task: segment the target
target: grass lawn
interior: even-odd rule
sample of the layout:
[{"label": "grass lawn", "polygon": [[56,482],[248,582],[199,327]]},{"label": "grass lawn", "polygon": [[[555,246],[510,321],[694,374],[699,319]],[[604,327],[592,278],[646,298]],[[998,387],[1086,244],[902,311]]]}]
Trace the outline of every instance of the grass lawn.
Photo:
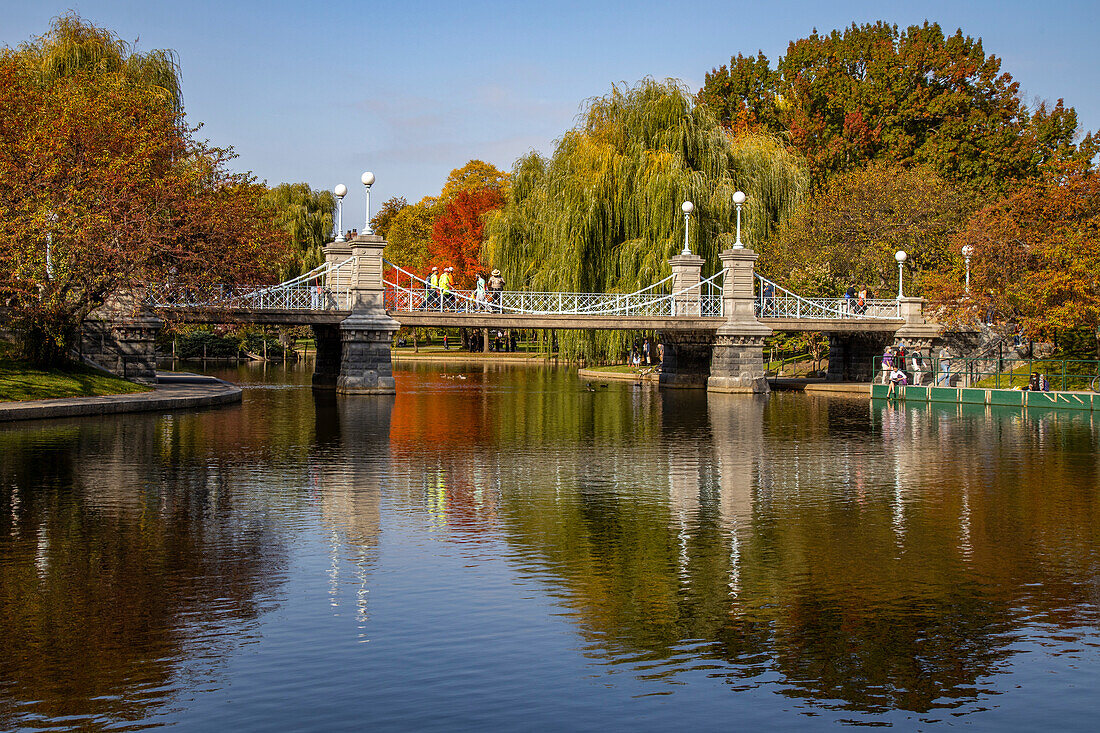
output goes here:
[{"label": "grass lawn", "polygon": [[124,380],[81,365],[74,365],[69,369],[59,369],[43,370],[34,368],[23,362],[0,356],[0,402],[10,401],[136,393],[150,391],[149,387]]}]

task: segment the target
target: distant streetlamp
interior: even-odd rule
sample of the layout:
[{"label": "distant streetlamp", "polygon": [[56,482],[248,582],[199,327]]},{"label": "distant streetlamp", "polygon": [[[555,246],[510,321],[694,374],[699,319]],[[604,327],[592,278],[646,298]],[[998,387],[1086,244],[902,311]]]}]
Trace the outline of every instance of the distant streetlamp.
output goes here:
[{"label": "distant streetlamp", "polygon": [[342,242],[346,241],[342,224],[342,201],[348,190],[344,184],[338,184],[334,189],[334,193],[337,198],[337,229],[335,241]]},{"label": "distant streetlamp", "polygon": [[970,274],[970,262],[974,249],[972,245],[967,244],[962,247],[962,253],[964,257],[966,270],[965,279],[965,293],[966,297],[969,297]]},{"label": "distant streetlamp", "polygon": [[737,219],[736,220],[737,225],[736,232],[736,240],[733,247],[739,249],[745,247],[741,240],[741,211],[742,205],[746,202],[747,198],[746,194],[741,191],[736,191],[733,195],[733,202],[735,203]]},{"label": "distant streetlamp", "polygon": [[362,174],[361,181],[364,185],[366,190],[366,209],[364,230],[364,234],[371,235],[373,234],[370,224],[370,189],[375,180],[375,176],[372,172],[368,171]]},{"label": "distant streetlamp", "polygon": [[902,280],[903,276],[903,265],[907,258],[906,252],[900,250],[895,253],[895,260],[897,261],[899,272],[899,282],[898,299],[903,298],[903,284]]},{"label": "distant streetlamp", "polygon": [[691,215],[694,209],[694,204],[690,201],[684,201],[681,207],[684,214],[685,222],[685,233],[684,248],[681,254],[684,255],[690,255],[691,253],[689,245],[689,224]]}]

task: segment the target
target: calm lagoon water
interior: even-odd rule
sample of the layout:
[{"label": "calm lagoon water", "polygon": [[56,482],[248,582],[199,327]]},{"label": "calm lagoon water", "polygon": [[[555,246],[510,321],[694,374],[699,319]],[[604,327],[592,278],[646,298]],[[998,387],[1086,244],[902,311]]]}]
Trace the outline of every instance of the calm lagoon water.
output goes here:
[{"label": "calm lagoon water", "polygon": [[1085,413],[885,404],[784,394],[753,398],[619,384],[590,388],[566,370],[471,366],[401,370],[396,398],[315,397],[301,367],[239,368],[220,373],[246,386],[243,404],[203,411],[0,425],[0,729],[132,730],[170,725],[179,730],[506,730],[833,729],[845,725],[892,725],[899,729],[1094,730],[1100,704],[1100,418]]}]

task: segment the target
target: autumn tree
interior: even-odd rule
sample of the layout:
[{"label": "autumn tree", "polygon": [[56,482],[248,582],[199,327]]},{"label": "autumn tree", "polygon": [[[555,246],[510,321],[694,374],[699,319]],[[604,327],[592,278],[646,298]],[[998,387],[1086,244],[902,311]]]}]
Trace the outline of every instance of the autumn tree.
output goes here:
[{"label": "autumn tree", "polygon": [[502,191],[489,188],[470,191],[460,190],[446,205],[444,212],[435,222],[429,247],[430,264],[454,268],[456,284],[460,287],[471,287],[479,270],[483,269],[481,251],[484,240],[485,215],[503,205],[505,199]]},{"label": "autumn tree", "polygon": [[[391,262],[421,274],[434,255],[430,252],[435,224],[447,211],[448,204],[463,192],[474,194],[488,189],[503,200],[507,199],[509,175],[488,163],[478,160],[472,160],[463,166],[451,171],[439,196],[429,196],[412,205],[405,205],[405,198],[389,200],[383,207],[386,214],[382,231],[372,223],[372,228],[387,239],[385,257]],[[392,201],[393,207],[387,209]]]},{"label": "autumn tree", "polygon": [[507,196],[510,175],[483,161],[474,159],[463,166],[452,171],[444,185],[440,197],[443,202],[448,202],[463,191],[471,193],[487,189],[495,192],[503,197]]},{"label": "autumn tree", "polygon": [[868,286],[879,292],[897,292],[897,270],[894,255],[899,249],[907,252],[908,294],[920,293],[926,275],[950,262],[949,249],[952,237],[962,228],[969,212],[967,200],[955,185],[930,170],[919,168],[907,169],[875,162],[864,169],[835,176],[814,195],[777,232],[764,248],[760,263],[763,272],[804,294],[834,295],[843,292],[847,285]]},{"label": "autumn tree", "polygon": [[[1018,322],[1033,337],[1049,337],[1063,329],[1086,329],[1100,339],[1100,173],[1079,166],[1067,165],[1028,188],[975,212],[954,242],[952,264],[933,281],[932,296],[948,305],[949,315],[956,320],[971,321],[992,311],[998,323]],[[972,246],[970,289],[965,293],[962,246]]]},{"label": "autumn tree", "polygon": [[267,191],[262,198],[262,204],[276,226],[289,237],[291,257],[280,273],[281,278],[291,277],[313,269],[324,261],[324,245],[333,239],[332,235],[336,204],[333,194],[326,190],[315,191],[307,183],[283,183]]},{"label": "autumn tree", "polygon": [[409,205],[405,197],[392,197],[383,203],[376,215],[370,219],[370,225],[373,232],[378,235],[386,238],[391,227],[394,219],[401,210]]},{"label": "autumn tree", "polygon": [[730,127],[756,124],[784,136],[808,158],[815,181],[820,183],[833,174],[860,168],[869,161],[883,161],[908,166],[923,165],[978,192],[999,193],[1009,190],[1013,181],[1036,178],[1051,160],[1071,158],[1087,161],[1096,155],[1098,141],[1091,133],[1077,145],[1078,122],[1075,110],[1060,101],[1030,109],[1020,100],[1019,85],[1001,67],[1001,59],[985,53],[981,40],[964,36],[961,30],[947,37],[938,24],[926,22],[900,31],[897,26],[879,22],[811,36],[792,42],[773,70],[762,53],[755,57],[738,56],[707,74],[699,97]]},{"label": "autumn tree", "polygon": [[[79,63],[64,67],[63,73],[43,75],[41,60],[58,32],[14,50],[0,51],[0,301],[9,307],[10,322],[20,336],[23,355],[45,366],[66,361],[75,346],[80,324],[89,313],[120,294],[169,277],[179,282],[254,282],[270,276],[283,239],[260,211],[262,189],[247,176],[228,173],[226,165],[232,153],[196,142],[184,124],[181,112],[159,85],[136,83],[129,62],[120,67]],[[108,32],[90,30],[82,36],[114,39]]]},{"label": "autumn tree", "polygon": [[405,206],[395,213],[389,223],[386,235],[387,243],[383,254],[387,260],[406,269],[418,272],[422,271],[429,259],[429,246],[435,221],[443,207],[436,198],[426,197],[416,204]]}]

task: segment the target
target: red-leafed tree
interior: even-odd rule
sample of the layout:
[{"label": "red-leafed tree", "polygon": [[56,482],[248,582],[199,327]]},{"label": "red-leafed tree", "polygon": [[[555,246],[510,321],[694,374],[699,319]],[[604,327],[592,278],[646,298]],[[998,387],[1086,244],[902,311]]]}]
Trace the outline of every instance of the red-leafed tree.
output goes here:
[{"label": "red-leafed tree", "polygon": [[472,286],[478,272],[482,267],[480,256],[484,238],[485,214],[503,206],[504,194],[499,190],[485,188],[474,191],[460,191],[446,205],[444,212],[435,222],[429,247],[429,263],[441,268],[453,266],[456,286],[464,288]]},{"label": "red-leafed tree", "polygon": [[[134,76],[144,57],[127,56],[128,47],[106,32],[67,17],[47,36],[18,50],[0,51],[0,301],[28,359],[46,365],[65,362],[72,353],[82,320],[92,311],[127,291],[171,278],[181,285],[256,282],[271,276],[286,239],[260,207],[263,189],[248,177],[225,170],[231,153],[195,141],[187,127],[176,97],[165,93],[165,85]],[[75,44],[81,50],[65,63],[44,63]],[[97,54],[101,61],[85,63]]]}]

